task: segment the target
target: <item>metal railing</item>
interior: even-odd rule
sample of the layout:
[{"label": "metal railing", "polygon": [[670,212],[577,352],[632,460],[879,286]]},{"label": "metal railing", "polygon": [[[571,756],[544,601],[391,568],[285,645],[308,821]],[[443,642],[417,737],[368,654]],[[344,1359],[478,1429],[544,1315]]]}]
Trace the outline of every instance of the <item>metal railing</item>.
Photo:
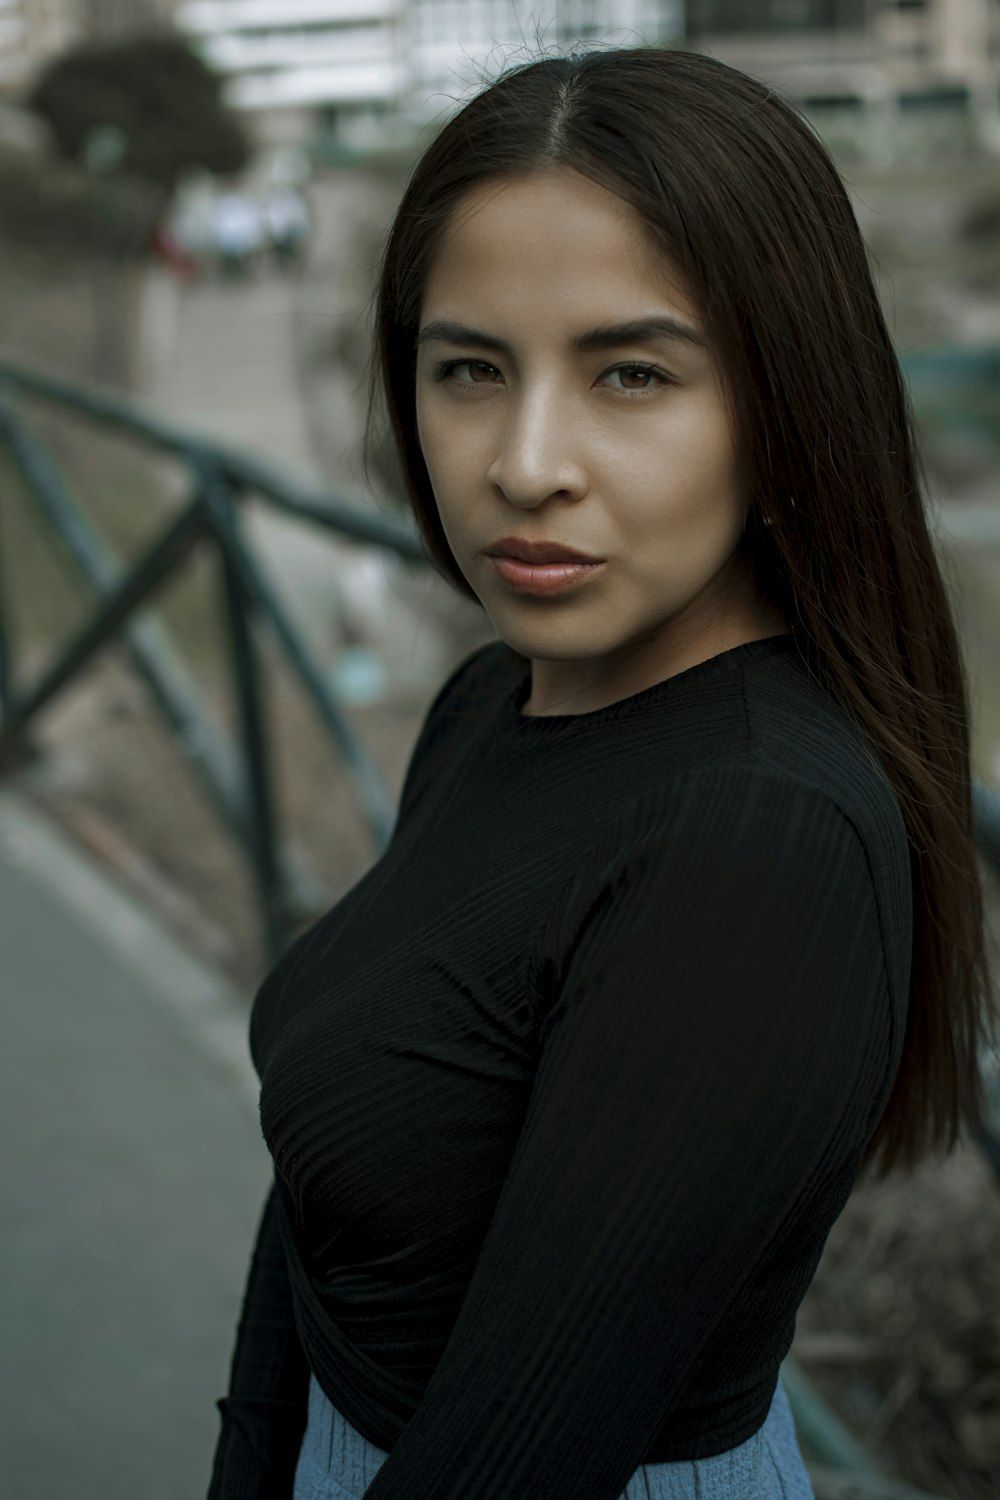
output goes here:
[{"label": "metal railing", "polygon": [[[395,821],[396,808],[371,755],[354,729],[335,692],[243,534],[238,505],[253,494],[289,515],[315,523],[343,538],[389,549],[408,562],[429,565],[415,528],[289,480],[253,458],[175,429],[126,402],[0,360],[0,436],[43,520],[96,599],[91,617],[34,685],[22,688],[14,668],[0,576],[0,775],[30,753],[30,724],[106,643],[119,636],[225,828],[236,838],[253,872],[269,960],[275,963],[288,944],[293,922],[328,905],[328,895],[296,846],[277,828],[256,630],[267,625],[317,711],[354,784],[360,807],[379,854],[387,847]],[[191,480],[190,498],[132,567],[123,567],[77,506],[50,452],[23,422],[14,404],[17,391],[46,401],[141,440],[181,461]],[[144,612],[164,583],[206,538],[216,546],[220,562],[241,740],[237,749],[218,726],[161,626]],[[826,1494],[861,1500],[935,1500],[889,1478],[882,1463],[867,1453],[820,1397],[790,1355],[780,1371],[800,1437],[828,1474]],[[1000,795],[978,782],[974,789],[976,838],[985,856],[1000,873]],[[979,1144],[1000,1179],[1000,1068],[993,1073],[992,1123]]]},{"label": "metal railing", "polygon": [[[48,529],[96,599],[94,613],[36,684],[23,689],[17,678],[0,599],[0,768],[24,749],[30,724],[105,644],[118,635],[226,829],[236,839],[250,865],[260,907],[268,960],[273,964],[286,948],[295,919],[322,907],[326,893],[299,850],[277,830],[255,626],[266,624],[312,703],[352,778],[359,808],[379,853],[387,847],[395,820],[394,800],[323,670],[243,533],[238,503],[252,493],[282,511],[325,527],[340,537],[390,549],[405,560],[428,564],[414,528],[280,477],[264,464],[174,429],[122,401],[0,362],[0,437]],[[17,389],[139,438],[182,461],[191,478],[188,502],[130,569],[122,566],[76,504],[51,454],[20,418],[12,399]],[[238,750],[219,727],[160,624],[140,613],[196,546],[207,540],[215,545],[221,565],[225,610],[240,729]]]}]

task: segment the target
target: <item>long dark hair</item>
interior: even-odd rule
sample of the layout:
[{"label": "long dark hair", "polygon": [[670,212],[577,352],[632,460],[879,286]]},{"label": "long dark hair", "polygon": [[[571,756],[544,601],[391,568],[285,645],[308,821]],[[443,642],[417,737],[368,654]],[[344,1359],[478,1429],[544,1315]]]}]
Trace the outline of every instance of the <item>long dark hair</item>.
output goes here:
[{"label": "long dark hair", "polygon": [[992,1041],[995,1022],[986,939],[983,885],[972,830],[968,687],[955,623],[928,527],[913,415],[848,194],[825,147],[799,111],[764,84],[706,55],[680,49],[642,48],[543,58],[508,70],[446,123],[416,166],[389,231],[375,294],[368,451],[380,421],[387,419],[417,523],[433,564],[463,595],[476,599],[446,543],[418,440],[415,413],[415,338],[429,262],[458,199],[482,181],[557,166],[568,166],[614,192],[640,215],[654,241],[684,277],[722,371],[749,478],[745,548],[757,585],[785,619],[816,676],[867,736],[893,786],[908,831],[914,903],[912,980],[903,1057],[888,1104],[861,1165],[879,1180],[956,1146],[964,1129],[980,1130],[986,1110],[979,1050]]}]

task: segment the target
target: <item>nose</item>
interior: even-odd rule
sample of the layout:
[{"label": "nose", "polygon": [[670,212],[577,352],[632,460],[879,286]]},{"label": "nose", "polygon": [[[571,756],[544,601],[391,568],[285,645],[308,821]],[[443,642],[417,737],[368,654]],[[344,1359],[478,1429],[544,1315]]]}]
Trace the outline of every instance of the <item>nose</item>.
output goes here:
[{"label": "nose", "polygon": [[560,401],[557,394],[540,393],[537,388],[507,399],[504,424],[499,434],[496,455],[488,470],[488,477],[512,504],[531,507],[554,495],[575,499],[584,494],[589,486],[582,448],[582,434],[568,404]]}]

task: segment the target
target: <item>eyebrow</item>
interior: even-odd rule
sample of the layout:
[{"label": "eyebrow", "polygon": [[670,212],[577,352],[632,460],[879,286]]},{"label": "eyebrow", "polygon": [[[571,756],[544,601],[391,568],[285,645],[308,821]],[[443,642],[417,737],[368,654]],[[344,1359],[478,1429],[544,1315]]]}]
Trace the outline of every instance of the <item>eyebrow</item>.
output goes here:
[{"label": "eyebrow", "polygon": [[[577,350],[593,350],[617,346],[628,343],[649,343],[668,340],[707,349],[707,341],[699,331],[687,323],[668,315],[635,318],[622,323],[602,325],[574,338],[571,345]],[[419,348],[432,341],[446,342],[465,347],[485,348],[509,355],[514,351],[507,341],[456,322],[442,320],[429,323],[418,334],[415,347]]]}]

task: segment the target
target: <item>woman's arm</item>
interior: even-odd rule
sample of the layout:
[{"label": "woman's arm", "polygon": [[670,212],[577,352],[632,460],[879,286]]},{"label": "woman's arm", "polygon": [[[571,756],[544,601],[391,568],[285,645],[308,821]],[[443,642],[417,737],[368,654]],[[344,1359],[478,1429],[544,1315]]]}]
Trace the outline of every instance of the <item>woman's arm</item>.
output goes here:
[{"label": "woman's arm", "polygon": [[228,1394],[216,1402],[223,1422],[215,1453],[212,1475],[206,1500],[291,1500],[295,1469],[306,1422],[309,1369],[296,1332],[285,1258],[277,1215],[276,1189],[273,1184],[264,1205],[247,1279],[230,1370]]}]

